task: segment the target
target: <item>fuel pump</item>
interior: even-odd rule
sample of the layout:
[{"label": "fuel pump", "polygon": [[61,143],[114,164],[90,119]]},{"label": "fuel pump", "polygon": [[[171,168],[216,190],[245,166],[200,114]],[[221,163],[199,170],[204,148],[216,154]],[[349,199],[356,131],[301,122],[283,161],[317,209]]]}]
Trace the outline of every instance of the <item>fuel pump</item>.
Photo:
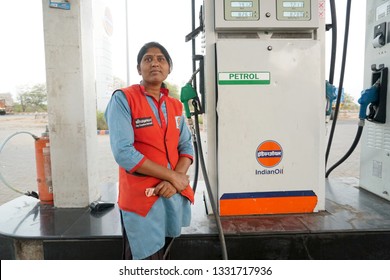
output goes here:
[{"label": "fuel pump", "polygon": [[385,199],[390,200],[390,158],[390,124],[388,118],[390,105],[387,97],[389,89],[388,80],[388,68],[390,64],[390,58],[388,54],[390,50],[390,38],[389,34],[390,18],[390,1],[376,0],[366,0],[366,7],[365,54],[364,69],[364,87],[371,90],[367,93],[366,98],[362,99],[365,104],[360,114],[366,114],[366,123],[365,128],[362,134],[361,144],[360,177],[359,186]]},{"label": "fuel pump", "polygon": [[222,216],[296,213],[316,212],[324,210],[325,206],[324,162],[325,130],[324,61],[325,1],[317,0],[293,1],[252,1],[217,0],[204,2],[204,67],[206,104],[205,108],[207,132],[208,154],[208,174],[218,208],[218,214]]}]

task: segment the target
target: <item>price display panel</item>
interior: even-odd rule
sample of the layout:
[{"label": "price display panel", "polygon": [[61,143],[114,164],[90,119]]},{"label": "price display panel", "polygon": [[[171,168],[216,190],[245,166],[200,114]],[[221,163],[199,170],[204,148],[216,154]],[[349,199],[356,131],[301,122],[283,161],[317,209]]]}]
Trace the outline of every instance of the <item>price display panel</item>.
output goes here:
[{"label": "price display panel", "polygon": [[277,20],[290,21],[309,21],[311,18],[311,0],[288,1],[284,0],[277,0]]},{"label": "price display panel", "polygon": [[224,3],[224,12],[225,20],[230,21],[254,21],[259,20],[260,16],[259,7],[259,1],[257,0],[245,0],[241,1],[233,0],[225,0]]}]

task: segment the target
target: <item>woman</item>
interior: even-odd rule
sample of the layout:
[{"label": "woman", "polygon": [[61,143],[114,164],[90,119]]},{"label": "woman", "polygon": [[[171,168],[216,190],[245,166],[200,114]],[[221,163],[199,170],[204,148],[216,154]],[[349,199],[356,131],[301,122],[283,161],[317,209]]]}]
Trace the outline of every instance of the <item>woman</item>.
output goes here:
[{"label": "woman", "polygon": [[193,154],[191,135],[182,115],[182,103],[168,95],[168,90],[163,82],[172,70],[172,60],[166,49],[157,42],[149,42],[140,49],[137,58],[137,71],[143,77],[140,83],[114,92],[108,105],[105,114],[110,133],[111,148],[115,159],[119,166],[119,189],[118,204],[121,211],[124,245],[124,259],[164,259],[167,245],[181,233],[181,227],[189,225],[191,216],[190,205],[194,198],[194,194],[189,184],[189,178],[186,174],[192,162]]}]

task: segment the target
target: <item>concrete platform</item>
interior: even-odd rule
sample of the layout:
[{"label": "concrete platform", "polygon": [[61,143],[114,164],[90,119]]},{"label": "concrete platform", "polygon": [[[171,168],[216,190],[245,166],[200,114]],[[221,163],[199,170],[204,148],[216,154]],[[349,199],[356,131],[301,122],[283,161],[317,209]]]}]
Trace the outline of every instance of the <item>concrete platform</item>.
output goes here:
[{"label": "concrete platform", "polygon": [[[326,210],[320,213],[229,217],[221,218],[229,259],[241,260],[246,259],[296,259],[300,260],[313,259],[325,260],[330,259],[390,259],[390,202],[376,196],[358,187],[358,180],[354,178],[337,178],[326,180]],[[0,206],[0,259],[120,259],[122,247],[119,213],[117,206],[99,214],[92,214],[89,208],[71,209],[60,209],[40,204],[38,200],[24,196]],[[221,248],[214,216],[207,215],[204,200],[205,189],[204,182],[199,182],[193,213],[192,223],[190,227],[183,229],[182,236],[176,239],[171,250],[171,259],[204,259],[214,260],[221,259]]]}]

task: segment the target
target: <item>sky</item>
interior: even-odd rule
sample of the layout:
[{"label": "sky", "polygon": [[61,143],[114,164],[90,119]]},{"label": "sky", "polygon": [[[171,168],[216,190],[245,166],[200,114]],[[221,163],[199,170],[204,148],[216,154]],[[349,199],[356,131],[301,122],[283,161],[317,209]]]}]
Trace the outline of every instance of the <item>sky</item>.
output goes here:
[{"label": "sky", "polygon": [[[356,103],[360,96],[363,89],[364,67],[365,38],[366,4],[366,0],[361,0],[357,1],[352,1],[351,8],[350,22],[347,53],[344,80],[343,85],[344,91],[353,97]],[[335,0],[337,19],[337,31],[338,35],[337,42],[337,54],[334,81],[334,85],[338,88],[340,79],[340,73],[344,43],[345,26],[346,16],[346,8],[347,0]],[[327,81],[329,78],[330,54],[331,52],[331,31],[326,32],[326,78]],[[331,23],[331,18],[329,10],[329,1],[326,2],[328,12],[327,14],[326,23]]]},{"label": "sky", "polygon": [[[0,93],[10,92],[15,98],[20,87],[40,83],[45,83],[45,67],[42,10],[42,0],[20,0],[16,1],[0,0],[0,89]],[[168,78],[168,82],[181,86],[190,79],[192,73],[191,48],[191,42],[185,42],[185,37],[191,30],[191,0],[148,0],[136,1],[128,0],[129,41],[129,52],[130,84],[140,82],[140,77],[136,71],[136,58],[138,51],[143,44],[149,41],[158,41],[167,48],[173,60],[174,67],[172,72]],[[345,91],[353,96],[357,101],[363,86],[363,69],[365,18],[365,0],[352,2],[348,51],[344,82]],[[125,11],[125,0],[110,0],[109,2],[112,10],[114,31],[112,39],[113,65],[113,75],[127,81]],[[338,86],[339,74],[343,44],[346,0],[336,0],[338,23],[338,57],[336,61],[336,71],[333,85]],[[330,32],[327,32],[326,61],[327,70],[325,80],[329,76],[328,71],[330,47]],[[198,17],[201,0],[197,0],[195,15]],[[327,15],[326,23],[330,23],[330,15]],[[325,1],[329,11],[329,1]]]},{"label": "sky", "polygon": [[[0,43],[0,93],[11,92],[15,97],[20,86],[46,82],[42,9],[42,0],[20,0],[16,1],[0,0]],[[130,83],[137,83],[141,80],[136,70],[136,56],[143,44],[149,41],[157,41],[166,47],[173,60],[173,70],[167,81],[177,84],[183,84],[190,79],[192,73],[191,48],[191,42],[185,42],[185,35],[191,32],[191,1],[165,0],[167,1],[153,0],[128,1]],[[114,31],[112,36],[113,74],[125,81],[127,80],[125,10],[125,0],[113,0],[107,1],[110,5],[113,16]]]}]

